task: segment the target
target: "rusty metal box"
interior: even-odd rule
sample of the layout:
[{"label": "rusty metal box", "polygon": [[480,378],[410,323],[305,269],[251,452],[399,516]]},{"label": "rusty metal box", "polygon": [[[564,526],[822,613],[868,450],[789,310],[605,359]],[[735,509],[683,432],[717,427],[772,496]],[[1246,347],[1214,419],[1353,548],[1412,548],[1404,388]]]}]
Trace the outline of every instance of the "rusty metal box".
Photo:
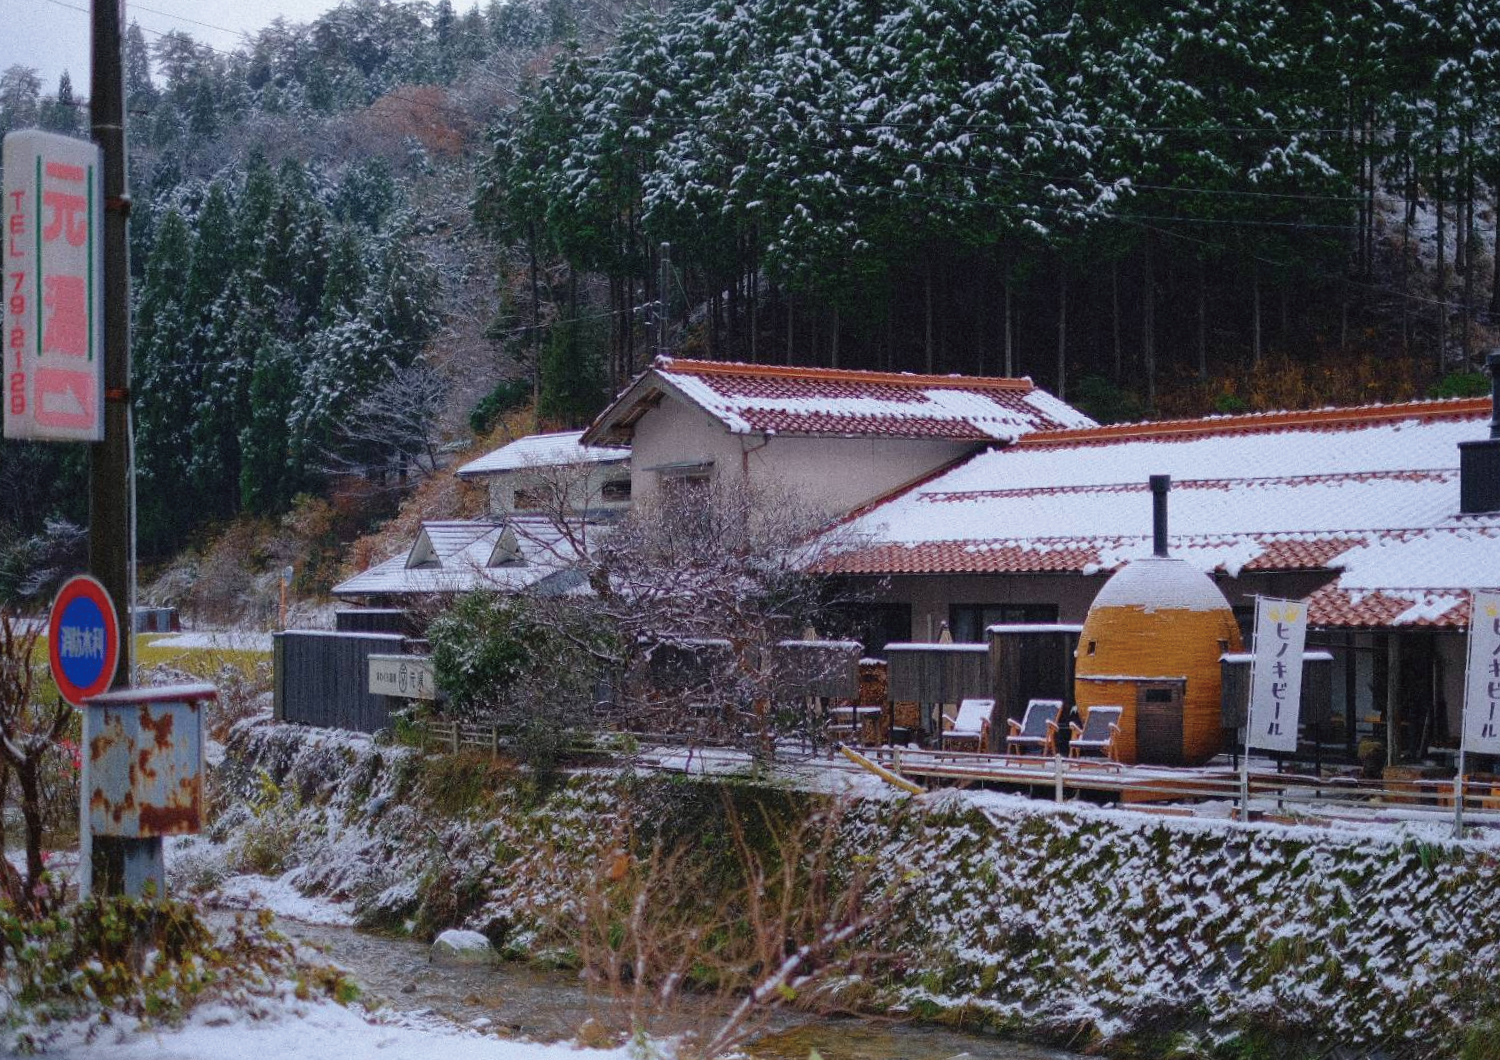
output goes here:
[{"label": "rusty metal box", "polygon": [[85,798],[84,825],[93,835],[123,838],[145,838],[194,833],[202,826],[204,751],[202,711],[205,702],[216,697],[214,686],[204,684],[128,690],[103,694],[86,701],[83,723],[84,759],[82,781]]}]

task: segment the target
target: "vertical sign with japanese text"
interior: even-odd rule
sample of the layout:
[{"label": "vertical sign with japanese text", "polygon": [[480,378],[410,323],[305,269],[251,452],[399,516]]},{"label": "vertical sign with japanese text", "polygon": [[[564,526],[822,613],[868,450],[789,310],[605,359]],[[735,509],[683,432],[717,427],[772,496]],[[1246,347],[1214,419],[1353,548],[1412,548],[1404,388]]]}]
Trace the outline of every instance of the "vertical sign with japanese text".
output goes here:
[{"label": "vertical sign with japanese text", "polygon": [[1307,624],[1307,608],[1303,602],[1257,597],[1255,624],[1255,651],[1252,670],[1248,746],[1277,751],[1295,751],[1297,746],[1303,658]]},{"label": "vertical sign with japanese text", "polygon": [[1464,750],[1470,753],[1500,754],[1500,591],[1475,591],[1473,595],[1470,629],[1463,730]]},{"label": "vertical sign with japanese text", "polygon": [[7,134],[3,145],[4,437],[56,441],[100,441],[103,437],[103,267],[101,157],[97,144],[55,134],[28,130]]}]

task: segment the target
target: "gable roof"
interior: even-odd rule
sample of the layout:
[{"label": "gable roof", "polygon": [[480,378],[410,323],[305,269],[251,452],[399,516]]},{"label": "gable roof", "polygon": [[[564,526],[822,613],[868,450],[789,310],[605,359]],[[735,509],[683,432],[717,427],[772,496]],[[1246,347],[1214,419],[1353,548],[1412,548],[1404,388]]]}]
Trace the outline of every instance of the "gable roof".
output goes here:
[{"label": "gable roof", "polygon": [[1459,442],[1484,436],[1490,401],[1479,399],[1105,427],[1028,437],[1013,447],[978,454],[958,467],[857,514],[849,521],[853,547],[821,561],[821,570],[853,574],[1106,573],[1151,552],[1149,474],[1173,475],[1169,524],[1172,554],[1208,571],[1236,576],[1243,571],[1326,571],[1337,579],[1313,596],[1310,617],[1316,625],[1362,628],[1408,625],[1459,627],[1466,623],[1466,589],[1500,572],[1500,514],[1459,515]]},{"label": "gable roof", "polygon": [[622,448],[580,445],[583,430],[532,435],[517,439],[463,466],[457,473],[461,478],[543,467],[571,466],[628,461],[631,451]]},{"label": "gable roof", "polygon": [[[583,590],[586,581],[578,567],[579,554],[572,537],[548,519],[517,517],[502,521],[425,521],[409,551],[376,565],[332,588],[333,596],[352,597],[463,592],[484,587],[504,592],[532,591],[548,594]],[[604,533],[607,529],[591,524],[586,527],[589,535]]]},{"label": "gable roof", "polygon": [[1009,442],[1032,432],[1093,426],[1093,420],[1024,379],[925,375],[658,358],[648,371],[634,381],[583,435],[588,444],[629,442],[635,423],[668,392],[711,415],[733,434],[946,439],[977,442]]}]

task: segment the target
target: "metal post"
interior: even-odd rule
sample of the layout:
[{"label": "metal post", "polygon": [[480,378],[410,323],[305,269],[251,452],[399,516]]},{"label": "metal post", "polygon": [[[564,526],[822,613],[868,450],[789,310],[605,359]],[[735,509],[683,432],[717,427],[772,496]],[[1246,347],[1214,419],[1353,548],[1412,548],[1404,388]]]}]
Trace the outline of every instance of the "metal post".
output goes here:
[{"label": "metal post", "polygon": [[1458,758],[1457,770],[1454,782],[1454,792],[1455,810],[1454,833],[1455,840],[1463,838],[1464,832],[1464,810],[1466,770],[1466,750],[1461,741]]},{"label": "metal post", "polygon": [[1054,753],[1054,760],[1055,786],[1055,801],[1059,803],[1064,802],[1063,760],[1060,754]]},{"label": "metal post", "polygon": [[[104,440],[89,447],[89,569],[113,597],[120,636],[119,663],[111,689],[131,688],[134,650],[132,563],[134,542],[131,480],[129,307],[130,283],[127,224],[129,208],[123,81],[121,0],[94,0],[92,7],[90,112],[92,137],[102,151],[104,281],[103,300],[104,334]],[[155,861],[160,862],[161,839],[132,840],[102,839],[96,846],[86,827],[80,836],[80,891],[90,893],[96,872],[113,892],[145,881],[141,857],[151,858],[151,851],[129,849],[139,844],[154,848]]]}]

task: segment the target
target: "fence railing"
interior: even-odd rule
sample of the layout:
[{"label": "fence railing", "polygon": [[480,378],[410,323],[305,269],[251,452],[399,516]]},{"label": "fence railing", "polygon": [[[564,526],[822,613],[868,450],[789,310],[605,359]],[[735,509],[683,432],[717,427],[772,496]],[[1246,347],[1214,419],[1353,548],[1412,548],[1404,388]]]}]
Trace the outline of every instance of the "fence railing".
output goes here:
[{"label": "fence railing", "polygon": [[[1122,803],[1219,800],[1240,803],[1248,793],[1252,811],[1273,815],[1359,818],[1428,815],[1455,816],[1458,778],[1411,776],[1373,780],[1349,776],[1320,776],[1252,767],[1245,778],[1232,768],[1184,768],[1123,765],[1105,760],[886,747],[861,749],[870,760],[905,778],[953,783],[995,783],[1017,786],[1050,787],[1058,800],[1087,791],[1117,794]],[[1462,779],[1464,819],[1473,824],[1500,825],[1500,776],[1474,774]]]},{"label": "fence railing", "polygon": [[[1233,815],[1240,815],[1247,796],[1253,817],[1308,821],[1455,818],[1455,779],[1426,777],[1367,779],[1342,775],[1320,776],[1253,767],[1246,777],[1228,767],[1188,768],[1126,765],[1103,759],[908,748],[888,745],[858,748],[864,757],[901,777],[922,783],[960,785],[993,784],[1045,791],[1058,802],[1091,793],[1139,809],[1184,803],[1229,802]],[[417,742],[427,752],[477,752],[499,757],[516,751],[517,734],[503,725],[437,718],[414,725]],[[681,747],[721,750],[731,745],[710,743],[684,733],[575,733],[562,748],[568,757],[633,757],[644,748]],[[1500,776],[1474,775],[1465,778],[1463,820],[1471,825],[1500,826]],[[802,747],[804,764],[813,755],[830,769],[853,771],[860,768],[825,748]],[[661,769],[691,768],[692,757],[655,765]]]}]

